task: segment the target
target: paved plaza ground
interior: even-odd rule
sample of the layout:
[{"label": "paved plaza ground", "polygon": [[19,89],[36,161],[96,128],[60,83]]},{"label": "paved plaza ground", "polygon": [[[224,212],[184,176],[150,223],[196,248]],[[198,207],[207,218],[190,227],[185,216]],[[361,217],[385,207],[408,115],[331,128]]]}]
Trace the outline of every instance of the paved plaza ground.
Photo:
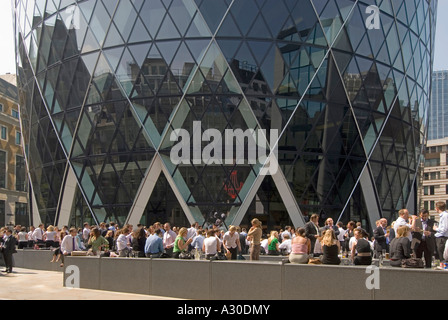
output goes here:
[{"label": "paved plaza ground", "polygon": [[63,287],[63,272],[53,272],[15,268],[13,274],[0,273],[0,285],[3,289],[0,292],[0,300],[179,300],[171,298],[132,294],[82,289],[71,289]]}]

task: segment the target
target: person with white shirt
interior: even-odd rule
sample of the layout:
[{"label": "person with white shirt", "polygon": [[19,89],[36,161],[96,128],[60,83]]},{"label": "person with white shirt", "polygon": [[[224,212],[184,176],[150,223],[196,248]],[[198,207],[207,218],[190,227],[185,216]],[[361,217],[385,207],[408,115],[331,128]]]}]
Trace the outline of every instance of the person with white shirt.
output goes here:
[{"label": "person with white shirt", "polygon": [[282,232],[280,236],[281,238],[281,240],[283,240],[285,236],[285,235],[289,235],[289,239],[293,238],[292,237],[291,230],[291,226],[285,226],[285,231]]},{"label": "person with white shirt", "polygon": [[269,240],[268,238],[261,241],[261,246],[264,250],[264,253],[267,254],[268,254]]},{"label": "person with white shirt", "polygon": [[207,233],[207,238],[205,239],[204,240],[202,249],[205,254],[207,260],[209,260],[213,257],[219,252],[220,252],[220,246],[221,248],[220,242],[216,236],[215,235],[215,231],[211,229]]},{"label": "person with white shirt", "polygon": [[239,239],[239,235],[236,231],[236,227],[234,226],[229,226],[229,231],[224,234],[223,241],[222,243],[224,248],[226,251],[231,253],[231,259],[229,260],[237,260],[238,249],[240,251],[241,251],[241,247]]},{"label": "person with white shirt", "polygon": [[26,231],[26,227],[22,227],[20,232],[17,235],[18,245],[18,249],[23,249],[27,247],[28,245],[28,234]]},{"label": "person with white shirt", "polygon": [[32,236],[35,245],[41,244],[44,242],[43,239],[44,232],[43,230],[44,226],[43,224],[39,224],[38,228],[36,228],[33,232]]},{"label": "person with white shirt", "polygon": [[85,222],[83,226],[84,226],[84,228],[82,232],[82,239],[84,243],[85,244],[87,245],[90,235],[90,231],[91,232],[89,223]]},{"label": "person with white shirt", "polygon": [[[409,212],[407,209],[403,209],[399,211],[399,218],[395,221],[394,228],[395,233],[397,233],[398,228],[401,226],[407,226],[410,230],[411,231],[415,231],[415,225],[417,218],[417,216],[410,216]],[[407,237],[411,242],[412,244],[412,234],[410,231]]]},{"label": "person with white shirt", "polygon": [[203,243],[205,239],[204,235],[204,231],[202,230],[197,230],[197,235],[193,238],[193,242],[191,244],[192,248],[198,251],[201,251],[203,247]]},{"label": "person with white shirt", "polygon": [[116,244],[117,250],[120,258],[121,257],[128,257],[131,252],[131,250],[129,247],[129,242],[127,237],[129,234],[129,229],[126,227],[124,227],[117,239]]},{"label": "person with white shirt", "polygon": [[444,255],[445,248],[448,238],[448,213],[446,210],[446,203],[442,201],[436,203],[436,210],[439,215],[439,221],[438,226],[434,226],[434,231],[436,231],[435,235],[435,239],[437,251],[441,263],[440,267],[442,267],[442,264],[446,263],[447,261]]},{"label": "person with white shirt", "polygon": [[[197,231],[199,224],[200,223],[196,222],[192,224],[191,224],[190,228],[187,229],[187,234],[186,239],[192,239],[193,242],[193,240],[197,235]],[[193,249],[192,242],[189,246],[188,251],[190,251]]]},{"label": "person with white shirt", "polygon": [[54,247],[55,247],[56,234],[57,234],[54,230],[54,226],[49,226],[44,234],[44,238],[45,242],[47,248]]},{"label": "person with white shirt", "polygon": [[77,232],[76,228],[71,228],[68,235],[63,238],[61,245],[61,249],[60,249],[62,254],[61,259],[62,257],[62,262],[61,267],[63,267],[64,263],[64,256],[67,256],[72,254],[72,252],[81,250],[79,248],[79,246],[76,238],[77,236]]},{"label": "person with white shirt", "polygon": [[168,223],[164,223],[164,228],[165,232],[163,236],[163,244],[166,255],[167,254],[171,257],[173,256],[173,252],[175,241],[176,237],[177,239],[177,234],[172,230],[171,229],[171,225]]},{"label": "person with white shirt", "polygon": [[343,224],[340,220],[336,225],[337,226],[339,231],[339,235],[337,237],[340,244],[343,251],[345,247],[345,236],[346,230],[343,229]]},{"label": "person with white shirt", "polygon": [[292,240],[289,235],[290,234],[284,234],[283,236],[283,240],[281,244],[279,246],[280,251],[284,254],[282,255],[288,255],[291,253],[292,247],[292,243],[291,245]]}]

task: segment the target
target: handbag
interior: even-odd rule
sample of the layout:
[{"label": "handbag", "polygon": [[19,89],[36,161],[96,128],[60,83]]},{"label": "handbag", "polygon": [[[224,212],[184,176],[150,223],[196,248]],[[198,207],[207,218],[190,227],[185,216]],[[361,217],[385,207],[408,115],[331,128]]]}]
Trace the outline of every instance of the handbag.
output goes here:
[{"label": "handbag", "polygon": [[231,260],[232,254],[230,251],[227,251],[225,254],[225,256],[227,260]]},{"label": "handbag", "polygon": [[190,253],[185,252],[181,252],[179,255],[179,259],[192,259],[192,257]]},{"label": "handbag", "polygon": [[217,252],[215,256],[213,257],[214,259],[212,260],[227,260],[227,259],[224,253],[220,252]]},{"label": "handbag", "polygon": [[424,268],[424,264],[422,259],[418,258],[411,258],[407,259],[403,259],[402,262],[402,268]]},{"label": "handbag", "polygon": [[308,264],[315,265],[321,265],[322,263],[322,261],[320,259],[316,258],[310,258],[308,262]]}]

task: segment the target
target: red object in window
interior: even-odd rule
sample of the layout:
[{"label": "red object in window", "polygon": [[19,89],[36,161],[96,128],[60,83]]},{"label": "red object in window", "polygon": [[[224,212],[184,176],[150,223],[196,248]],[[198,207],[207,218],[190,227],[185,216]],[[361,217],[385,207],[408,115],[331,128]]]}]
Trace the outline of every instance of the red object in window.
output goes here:
[{"label": "red object in window", "polygon": [[242,182],[240,183],[238,182],[237,171],[232,171],[230,179],[231,180],[231,184],[230,182],[224,186],[224,188],[228,195],[234,200],[236,199],[238,194],[241,190],[244,184]]}]

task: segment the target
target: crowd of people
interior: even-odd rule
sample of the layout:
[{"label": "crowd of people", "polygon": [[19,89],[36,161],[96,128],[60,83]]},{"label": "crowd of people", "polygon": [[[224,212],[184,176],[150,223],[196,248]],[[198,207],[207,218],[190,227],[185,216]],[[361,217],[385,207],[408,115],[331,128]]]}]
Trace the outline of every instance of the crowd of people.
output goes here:
[{"label": "crowd of people", "polygon": [[91,226],[85,222],[83,228],[69,228],[65,226],[60,230],[54,226],[45,227],[42,223],[36,228],[32,226],[27,231],[25,227],[17,226],[12,230],[6,227],[0,230],[0,247],[4,257],[6,268],[5,272],[12,272],[12,255],[16,249],[48,249],[53,251],[52,263],[59,262],[64,266],[64,255],[99,255],[109,257],[162,258],[189,259],[195,258],[239,260],[245,259],[243,255],[249,254],[251,260],[260,260],[260,254],[288,256],[290,263],[301,264],[318,264],[339,265],[343,257],[355,265],[371,265],[374,258],[388,258],[392,267],[414,266],[410,260],[423,262],[425,268],[432,268],[435,261],[440,260],[439,269],[446,269],[446,262],[448,258],[448,215],[445,202],[440,202],[435,205],[440,218],[437,223],[429,218],[429,212],[423,209],[418,216],[411,216],[407,209],[400,210],[398,219],[389,225],[385,218],[378,220],[371,236],[364,230],[359,222],[350,221],[345,227],[341,221],[335,224],[332,218],[328,218],[323,226],[319,225],[320,216],[314,213],[303,228],[294,229],[290,225],[281,230],[274,230],[267,234],[259,219],[252,219],[250,229],[230,225],[227,231],[216,225],[203,229],[197,222],[188,227],[177,228],[169,223],[162,224],[158,222],[148,227],[140,225],[125,225],[121,228],[113,222]]}]

